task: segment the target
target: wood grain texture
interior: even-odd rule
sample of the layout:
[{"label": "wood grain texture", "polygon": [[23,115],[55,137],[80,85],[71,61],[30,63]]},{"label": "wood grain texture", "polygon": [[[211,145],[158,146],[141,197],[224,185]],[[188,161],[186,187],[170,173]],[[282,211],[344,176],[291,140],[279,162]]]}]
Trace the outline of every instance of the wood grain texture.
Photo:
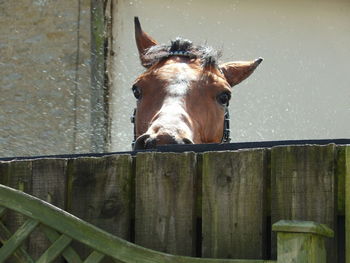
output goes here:
[{"label": "wood grain texture", "polygon": [[8,183],[8,177],[7,179],[8,174],[7,171],[9,162],[4,161],[0,161],[0,184],[7,185]]},{"label": "wood grain texture", "polygon": [[345,190],[346,168],[346,150],[348,146],[337,146],[336,148],[335,173],[337,177],[337,211],[338,216],[344,216],[345,214]]},{"label": "wood grain texture", "polygon": [[135,212],[135,240],[136,244],[159,251],[180,255],[185,255],[189,256],[194,255],[195,251],[195,188],[196,166],[196,155],[193,153],[184,153],[180,154],[170,153],[139,153],[136,159],[136,178],[135,187],[136,191]]},{"label": "wood grain texture", "polygon": [[325,239],[334,236],[334,231],[323,224],[319,224],[311,221],[282,220],[272,225],[272,230],[277,233],[277,241],[278,263],[307,263],[326,263],[327,258],[326,254],[327,254],[325,246]]},{"label": "wood grain texture", "polygon": [[30,194],[32,193],[32,162],[30,161],[12,161],[7,163],[3,172],[5,183],[8,186]]},{"label": "wood grain texture", "polygon": [[265,193],[266,169],[265,150],[252,150],[250,151],[220,152],[212,152],[203,154],[202,197],[203,202],[202,213],[202,232],[203,238],[202,249],[203,257],[226,258],[259,259],[264,258],[265,244],[265,210],[264,205],[266,201]]},{"label": "wood grain texture", "polygon": [[[32,184],[31,180],[32,176],[32,165],[31,161],[13,161],[9,162],[0,162],[0,183],[30,194],[32,193]],[[12,211],[8,211],[3,219],[4,227],[9,230],[9,234],[14,232],[24,223],[26,219],[21,215]],[[31,260],[30,256],[27,253],[28,246],[28,242],[24,241],[20,249],[20,254],[23,254],[23,258],[26,259]],[[15,262],[20,259],[18,259],[18,254],[8,260],[11,262]]]},{"label": "wood grain texture", "polygon": [[[62,209],[65,209],[66,197],[66,187],[67,183],[66,172],[67,160],[63,159],[40,159],[32,161],[32,195],[52,204]],[[30,254],[34,259],[38,259],[43,252],[51,245],[51,243],[40,229],[36,229],[31,235],[29,239],[29,246],[28,250]],[[62,257],[54,261],[57,262],[63,262]]]},{"label": "wood grain texture", "polygon": [[[307,220],[325,224],[336,232],[336,224],[337,200],[336,196],[337,192],[336,183],[337,179],[334,172],[334,157],[335,145],[319,146],[304,145],[302,146],[274,147],[271,151],[271,193],[272,197],[271,204],[271,222],[272,224],[282,219],[287,220]],[[327,240],[326,245],[327,249],[328,263],[337,262],[336,238]],[[271,249],[273,258],[276,258],[276,235],[272,233],[272,245]]]},{"label": "wood grain texture", "polygon": [[345,183],[345,261],[346,263],[350,263],[350,146],[346,146],[345,148],[344,146],[344,161]]},{"label": "wood grain texture", "polygon": [[346,241],[346,229],[345,225],[346,219],[346,193],[345,188],[346,190],[346,175],[347,171],[346,162],[346,151],[347,145],[337,145],[335,155],[336,153],[335,164],[335,172],[337,179],[337,216],[338,222],[337,220],[338,225],[337,238],[338,262],[345,263],[346,246],[347,242]]},{"label": "wood grain texture", "polygon": [[[30,194],[32,194],[32,161],[10,161],[2,164],[2,182],[8,186]],[[10,233],[14,233],[27,219],[22,215],[12,211],[8,211],[3,220],[4,225],[9,229]],[[26,239],[21,246],[21,250],[27,251],[29,243]],[[16,262],[14,258],[9,258],[9,262]]]},{"label": "wood grain texture", "polygon": [[[67,210],[74,215],[110,233],[126,240],[130,240],[130,222],[131,218],[130,214],[131,202],[132,168],[132,160],[130,155],[115,155],[111,156],[96,158],[80,158],[69,160],[67,172],[69,180],[68,185],[68,191]],[[92,251],[81,248],[77,248],[81,253],[84,259]]]}]

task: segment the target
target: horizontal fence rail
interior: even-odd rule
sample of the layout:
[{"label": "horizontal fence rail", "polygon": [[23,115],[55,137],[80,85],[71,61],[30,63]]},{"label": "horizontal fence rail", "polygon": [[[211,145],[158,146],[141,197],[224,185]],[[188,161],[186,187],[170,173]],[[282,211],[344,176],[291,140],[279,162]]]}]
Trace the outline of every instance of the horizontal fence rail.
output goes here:
[{"label": "horizontal fence rail", "polygon": [[[344,262],[345,253],[350,255],[350,250],[344,247],[345,238],[349,238],[350,221],[345,217],[350,210],[350,198],[347,191],[350,173],[350,146],[345,145],[327,144],[329,145],[298,145],[230,151],[196,153],[192,152],[180,153],[167,153],[151,152],[139,153],[135,156],[128,154],[118,154],[100,157],[56,158],[6,161],[0,162],[0,183],[40,198],[109,233],[148,249],[175,255],[211,258],[253,260],[248,262],[269,262],[264,260],[277,259],[277,235],[272,230],[272,225],[282,220],[305,220],[324,224],[334,230],[335,237],[326,241],[327,262]],[[107,254],[66,232],[56,228],[52,231],[40,224],[30,234],[17,250],[16,257],[39,259],[52,254],[60,249],[75,258],[94,259],[104,257],[103,262],[108,262],[109,257],[116,259],[112,254]],[[7,234],[16,232],[29,219],[27,214],[20,214],[9,211],[2,219]],[[148,262],[169,262],[152,260]],[[40,227],[47,231],[38,231]],[[47,252],[55,244],[54,248]]]}]

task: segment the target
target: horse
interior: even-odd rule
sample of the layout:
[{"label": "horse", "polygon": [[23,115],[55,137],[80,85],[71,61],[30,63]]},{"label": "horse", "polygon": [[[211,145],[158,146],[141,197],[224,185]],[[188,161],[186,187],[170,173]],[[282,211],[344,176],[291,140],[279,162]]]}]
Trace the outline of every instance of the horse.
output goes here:
[{"label": "horse", "polygon": [[141,64],[146,70],[137,78],[132,86],[132,92],[138,102],[133,116],[134,128],[134,141],[133,146],[134,150],[155,149],[158,145],[179,144],[229,143],[228,109],[232,88],[251,75],[263,59],[259,58],[252,61],[238,61],[219,64],[218,60],[221,54],[211,47],[202,45],[195,45],[189,40],[178,37],[168,45],[158,43],[148,34],[142,30],[139,19],[135,16],[134,20],[136,44]]}]

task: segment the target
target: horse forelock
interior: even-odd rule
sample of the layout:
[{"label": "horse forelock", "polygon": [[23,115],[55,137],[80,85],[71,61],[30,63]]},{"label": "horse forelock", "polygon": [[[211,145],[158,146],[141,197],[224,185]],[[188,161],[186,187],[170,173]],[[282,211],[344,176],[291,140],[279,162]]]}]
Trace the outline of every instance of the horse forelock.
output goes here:
[{"label": "horse forelock", "polygon": [[209,67],[218,67],[218,60],[221,56],[221,51],[216,50],[210,46],[202,45],[194,45],[190,40],[179,37],[172,41],[171,41],[170,45],[160,44],[162,45],[155,45],[148,49],[144,56],[145,60],[148,61],[148,65],[150,66],[154,65],[159,62],[172,56],[180,56],[187,57],[193,59],[200,59],[201,63],[204,68]]}]

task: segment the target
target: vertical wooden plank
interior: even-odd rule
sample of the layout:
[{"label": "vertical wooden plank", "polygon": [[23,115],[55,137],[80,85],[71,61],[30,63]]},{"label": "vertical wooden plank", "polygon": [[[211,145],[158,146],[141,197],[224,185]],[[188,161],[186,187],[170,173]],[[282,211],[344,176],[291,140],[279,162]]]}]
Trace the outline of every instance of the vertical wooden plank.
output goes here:
[{"label": "vertical wooden plank", "polygon": [[265,207],[266,199],[265,195],[266,169],[266,154],[264,150],[251,150],[228,152],[211,152],[203,154],[203,173],[202,177],[203,183],[202,200],[202,229],[203,240],[202,247],[203,257],[253,259],[263,259],[265,252]]},{"label": "vertical wooden plank", "polygon": [[6,165],[4,171],[4,176],[6,183],[8,186],[19,190],[30,194],[31,193],[32,185],[32,165],[31,161],[9,161],[11,162],[6,162]]},{"label": "vertical wooden plank", "polygon": [[136,158],[136,174],[135,189],[136,193],[135,208],[135,242],[142,246],[156,250],[174,254],[191,256],[195,254],[195,188],[196,166],[196,155],[193,153],[139,153]]},{"label": "vertical wooden plank", "polygon": [[9,162],[4,161],[0,161],[0,184],[7,185],[8,185],[8,181],[7,174],[8,164]]},{"label": "vertical wooden plank", "polygon": [[[280,220],[308,220],[320,223],[325,224],[336,232],[336,204],[337,200],[336,196],[337,192],[336,183],[337,179],[334,173],[334,159],[335,145],[320,146],[305,145],[301,146],[292,146],[274,147],[271,151],[271,193],[272,197],[271,204],[271,222],[272,224]],[[326,241],[328,263],[337,262],[337,255],[336,238]],[[276,258],[276,235],[272,233],[272,256]]]},{"label": "vertical wooden plank", "polygon": [[335,162],[335,174],[337,178],[337,225],[338,223],[337,230],[337,237],[336,235],[337,240],[338,262],[345,263],[345,240],[346,236],[345,225],[345,192],[346,168],[346,145],[336,145]]},{"label": "vertical wooden plank", "polygon": [[[113,155],[113,156],[94,158],[80,158],[69,160],[67,169],[68,177],[68,191],[67,210],[78,217],[101,228],[112,234],[127,240],[130,240],[130,215],[132,184],[132,157],[129,155]],[[79,249],[83,257],[86,257],[89,251],[81,247]]]},{"label": "vertical wooden plank", "polygon": [[[66,186],[67,182],[66,175],[66,170],[67,160],[63,159],[39,159],[32,161],[32,195],[37,197],[54,205],[60,208],[65,209],[66,197]],[[46,237],[43,232],[39,230],[35,230],[31,235],[29,239],[29,247],[28,249],[30,254],[34,259],[38,259],[43,252],[49,247],[51,243]],[[58,259],[54,262],[63,262],[63,259]]]},{"label": "vertical wooden plank", "polygon": [[[32,161],[12,161],[7,163],[4,173],[4,177],[6,181],[7,186],[11,187],[30,194],[32,193]],[[22,224],[23,224],[25,220],[23,216],[19,214],[15,213],[9,212],[7,217],[5,221],[5,225],[8,226],[9,230],[13,232]]]},{"label": "vertical wooden plank", "polygon": [[[32,161],[10,161],[2,164],[1,171],[1,182],[8,186],[30,194],[32,193]],[[3,222],[5,226],[9,229],[12,235],[27,219],[23,215],[10,211],[8,211],[4,218]],[[28,243],[26,240],[22,245],[23,250],[27,251],[28,247]],[[12,257],[9,260],[9,262],[16,262],[16,258]]]},{"label": "vertical wooden plank", "polygon": [[335,173],[337,177],[337,210],[338,210],[337,214],[343,216],[345,215],[345,189],[346,169],[346,150],[347,146],[343,146],[341,145],[336,147]]},{"label": "vertical wooden plank", "polygon": [[349,145],[345,147],[345,156],[344,154],[345,160],[345,257],[346,263],[350,263],[350,147]]}]

